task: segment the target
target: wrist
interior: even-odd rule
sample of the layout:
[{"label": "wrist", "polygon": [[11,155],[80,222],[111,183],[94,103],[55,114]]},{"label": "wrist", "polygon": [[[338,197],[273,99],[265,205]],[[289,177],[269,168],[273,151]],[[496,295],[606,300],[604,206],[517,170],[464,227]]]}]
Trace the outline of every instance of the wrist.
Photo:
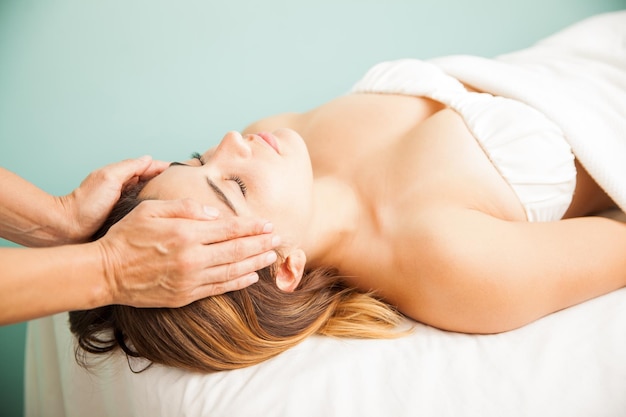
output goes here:
[{"label": "wrist", "polygon": [[71,194],[64,196],[58,196],[54,197],[54,218],[55,231],[58,244],[80,243],[84,241],[84,237],[80,235],[77,220],[77,211],[74,199]]},{"label": "wrist", "polygon": [[110,298],[103,274],[100,251],[97,245],[90,243],[86,244],[31,249],[19,248],[1,248],[0,253],[0,263],[3,267],[2,293],[0,295],[0,324],[8,324],[68,311],[91,309],[110,304]]},{"label": "wrist", "polygon": [[44,194],[38,199],[36,210],[33,210],[24,216],[25,220],[22,227],[16,227],[16,234],[20,234],[14,241],[28,247],[50,247],[73,243],[75,242],[68,236],[67,229],[67,216],[62,204],[57,197],[48,194]]},{"label": "wrist", "polygon": [[87,309],[99,307],[115,303],[115,287],[110,284],[115,283],[110,279],[106,265],[104,250],[99,242],[91,242],[83,244],[71,245],[81,248],[86,260],[86,264],[89,265],[90,271],[84,278],[88,283],[88,288],[87,292],[89,295],[85,300],[86,305],[82,309]]},{"label": "wrist", "polygon": [[106,245],[102,239],[90,243],[86,245],[92,246],[96,249],[98,258],[97,267],[97,274],[99,278],[99,299],[100,297],[99,306],[121,303],[119,295],[120,290],[116,276],[116,265],[112,251],[112,249]]},{"label": "wrist", "polygon": [[63,198],[55,197],[16,175],[0,168],[0,207],[0,236],[24,246],[31,247],[47,247],[72,242],[71,237],[67,214],[67,205]]}]

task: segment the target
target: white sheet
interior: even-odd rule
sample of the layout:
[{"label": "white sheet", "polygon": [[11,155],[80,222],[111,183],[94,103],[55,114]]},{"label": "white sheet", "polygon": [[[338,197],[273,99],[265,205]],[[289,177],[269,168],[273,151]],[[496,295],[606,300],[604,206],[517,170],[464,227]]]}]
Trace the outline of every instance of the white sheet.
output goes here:
[{"label": "white sheet", "polygon": [[[250,368],[213,374],[197,374],[156,365],[142,373],[132,374],[125,357],[117,355],[92,374],[77,366],[73,357],[73,344],[65,314],[30,322],[28,326],[26,388],[26,416],[118,417],[125,416],[167,417],[322,416],[447,416],[514,417],[518,416],[609,417],[626,416],[626,288],[556,313],[515,331],[496,335],[480,336],[446,332],[416,323],[414,333],[398,340],[353,340],[313,337],[274,359]],[[134,369],[141,369],[142,363],[133,363]]]}]

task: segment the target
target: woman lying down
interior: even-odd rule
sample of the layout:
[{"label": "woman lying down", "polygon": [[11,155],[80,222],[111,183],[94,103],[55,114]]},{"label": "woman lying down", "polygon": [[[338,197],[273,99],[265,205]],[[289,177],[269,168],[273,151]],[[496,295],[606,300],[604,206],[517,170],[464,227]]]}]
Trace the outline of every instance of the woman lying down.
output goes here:
[{"label": "woman lying down", "polygon": [[[382,63],[370,70],[352,92],[308,112],[281,114],[256,122],[240,133],[228,132],[218,146],[172,166],[152,180],[126,192],[95,240],[143,200],[191,198],[221,209],[223,216],[260,216],[269,219],[283,240],[275,264],[259,272],[259,282],[245,289],[204,299],[178,309],[144,309],[118,305],[70,313],[71,327],[83,351],[102,354],[121,348],[127,355],[143,357],[155,363],[204,372],[234,369],[256,364],[281,353],[313,334],[367,338],[397,337],[401,315],[444,330],[481,334],[510,331],[554,312],[626,286],[626,225],[593,214],[625,203],[622,194],[608,195],[590,173],[592,166],[599,178],[615,171],[593,166],[587,149],[614,156],[607,148],[625,149],[626,113],[626,12],[594,17],[523,51],[492,60],[464,57],[428,61],[406,60]],[[472,82],[450,75],[457,63]],[[581,46],[578,40],[589,36],[604,37]],[[498,92],[498,78],[502,78],[507,97]],[[609,80],[621,77],[612,89],[603,88]],[[626,164],[626,152],[619,153],[621,170]],[[464,62],[487,66],[486,73]],[[626,191],[625,176],[617,189]],[[603,51],[618,44],[622,50]],[[599,128],[602,135],[587,135]]]}]

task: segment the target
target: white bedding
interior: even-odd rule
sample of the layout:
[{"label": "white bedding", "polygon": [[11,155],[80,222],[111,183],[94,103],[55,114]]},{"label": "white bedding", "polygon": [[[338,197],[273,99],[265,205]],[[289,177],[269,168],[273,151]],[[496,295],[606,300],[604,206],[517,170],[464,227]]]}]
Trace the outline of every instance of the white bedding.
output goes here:
[{"label": "white bedding", "polygon": [[[501,334],[484,336],[449,333],[416,323],[413,334],[396,340],[353,340],[313,337],[276,358],[256,366],[234,371],[203,375],[155,365],[142,373],[132,373],[125,358],[119,354],[91,374],[74,364],[72,341],[65,314],[30,322],[28,326],[26,384],[26,416],[116,416],[144,416],[148,417],[197,416],[227,417],[250,416],[355,416],[448,416],[513,417],[517,416],[610,417],[626,416],[626,288],[556,313],[517,330]],[[140,370],[144,364],[135,362],[132,367]]]},{"label": "white bedding", "polygon": [[[449,333],[416,323],[413,334],[396,340],[353,340],[313,337],[276,358],[256,366],[234,371],[203,375],[155,365],[142,373],[132,373],[124,356],[117,355],[92,374],[77,366],[73,356],[73,341],[68,329],[66,314],[29,322],[26,359],[26,416],[113,416],[117,417],[134,416],[210,416],[214,417],[263,416],[359,416],[470,416],[613,417],[626,416],[626,288],[559,312],[517,330],[502,334],[485,336]],[[626,188],[616,188],[612,194],[623,197]],[[144,368],[142,363],[131,363],[135,369]],[[619,164],[615,172],[623,172],[624,166]],[[601,179],[602,169],[593,171]]]},{"label": "white bedding", "polygon": [[626,153],[626,10],[593,16],[575,24],[523,50],[514,52],[491,59],[467,55],[445,56],[430,61],[455,78],[479,90],[524,102],[540,111],[561,128],[576,157],[596,181],[622,209],[626,211],[626,165],[623,160]]}]

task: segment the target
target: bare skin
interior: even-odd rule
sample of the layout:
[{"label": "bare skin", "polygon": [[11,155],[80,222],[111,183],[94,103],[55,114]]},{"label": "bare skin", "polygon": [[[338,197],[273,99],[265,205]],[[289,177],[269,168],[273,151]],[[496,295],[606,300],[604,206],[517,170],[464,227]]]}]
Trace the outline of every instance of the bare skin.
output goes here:
[{"label": "bare skin", "polygon": [[[614,205],[579,165],[576,193],[563,221],[528,223],[524,209],[513,190],[499,174],[457,113],[429,99],[392,95],[354,94],[338,98],[307,113],[277,115],[252,124],[242,133],[228,132],[218,147],[206,151],[201,158],[168,169],[144,187],[145,196],[161,199],[197,198],[202,204],[220,206],[226,215],[254,215],[270,219],[283,241],[276,281],[278,286],[287,291],[295,289],[305,267],[332,266],[351,284],[364,290],[373,290],[410,317],[441,329],[472,333],[491,333],[512,330],[546,315],[626,286],[626,225],[610,219],[586,216]],[[217,197],[212,182],[223,189],[231,204]],[[245,188],[235,181],[235,176],[245,184]]]},{"label": "bare skin", "polygon": [[72,193],[62,197],[52,196],[15,174],[0,167],[0,236],[25,246],[27,248],[0,248],[0,263],[2,270],[0,281],[0,325],[23,321],[70,310],[88,309],[110,304],[122,304],[140,307],[177,307],[205,297],[243,288],[257,281],[256,270],[272,264],[276,258],[271,224],[259,218],[220,218],[217,210],[189,199],[174,201],[145,201],[97,241],[84,243],[98,228],[110,211],[124,186],[153,177],[168,167],[169,163],[141,158],[112,164],[93,172]]},{"label": "bare skin", "polygon": [[626,226],[608,219],[586,216],[615,205],[578,164],[577,188],[571,205],[562,222],[529,223],[515,194],[488,159],[457,113],[429,99],[391,95],[354,94],[341,97],[307,113],[278,115],[256,122],[242,133],[254,133],[288,127],[298,132],[305,140],[311,158],[315,182],[329,184],[326,202],[333,201],[332,210],[317,210],[308,236],[302,244],[310,266],[332,265],[354,285],[366,290],[373,289],[411,318],[447,330],[475,333],[491,333],[511,330],[551,313],[626,286]]}]

